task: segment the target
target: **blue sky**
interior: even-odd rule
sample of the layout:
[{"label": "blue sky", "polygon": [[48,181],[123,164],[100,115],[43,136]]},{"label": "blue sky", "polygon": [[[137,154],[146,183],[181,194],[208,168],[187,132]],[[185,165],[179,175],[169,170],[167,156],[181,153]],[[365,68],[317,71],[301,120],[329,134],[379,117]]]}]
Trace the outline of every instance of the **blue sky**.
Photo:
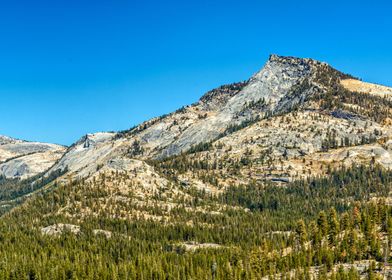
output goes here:
[{"label": "blue sky", "polygon": [[0,8],[0,134],[31,140],[54,142],[69,145],[86,133],[126,129],[149,118],[170,112],[184,105],[194,102],[206,91],[222,84],[246,79],[262,67],[270,53],[313,58],[328,62],[337,68],[369,81],[392,86],[392,5],[387,1],[254,1],[249,0],[233,1],[229,0],[167,1],[84,0],[28,1],[1,1]]}]

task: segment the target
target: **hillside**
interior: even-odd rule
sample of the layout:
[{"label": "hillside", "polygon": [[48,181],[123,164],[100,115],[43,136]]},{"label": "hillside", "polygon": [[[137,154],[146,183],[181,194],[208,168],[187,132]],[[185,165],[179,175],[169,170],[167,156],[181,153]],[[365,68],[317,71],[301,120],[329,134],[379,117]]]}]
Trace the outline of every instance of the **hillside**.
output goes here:
[{"label": "hillside", "polygon": [[0,194],[1,206],[0,251],[6,260],[0,264],[0,279],[19,279],[29,275],[30,279],[328,279],[356,279],[389,275],[391,223],[392,111],[391,88],[364,82],[315,60],[271,55],[262,69],[246,81],[222,86],[203,95],[199,101],[167,115],[152,119],[126,131],[88,134],[67,149],[56,145],[27,142],[0,136],[0,171],[4,178]]}]

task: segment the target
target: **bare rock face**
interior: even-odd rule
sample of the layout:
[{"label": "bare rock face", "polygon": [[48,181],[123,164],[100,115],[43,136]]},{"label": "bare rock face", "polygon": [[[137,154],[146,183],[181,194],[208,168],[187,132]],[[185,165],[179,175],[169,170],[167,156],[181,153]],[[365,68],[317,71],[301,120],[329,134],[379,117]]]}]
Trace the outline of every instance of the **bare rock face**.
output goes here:
[{"label": "bare rock face", "polygon": [[[147,147],[148,156],[160,158],[176,155],[189,149],[197,144],[214,140],[226,131],[228,127],[272,115],[290,111],[294,107],[304,103],[308,97],[326,90],[317,80],[319,72],[333,69],[326,64],[309,59],[302,59],[272,55],[264,67],[246,82],[232,85],[232,90],[227,90],[224,100],[221,93],[226,87],[220,88],[202,97],[200,102],[175,113],[148,127],[134,137],[139,139]],[[214,106],[205,106],[206,100]]]},{"label": "bare rock face", "polygon": [[34,176],[43,172],[50,168],[65,152],[65,147],[59,145],[35,142],[28,142],[3,136],[0,136],[0,176],[10,179],[16,179],[14,178],[25,179]]},{"label": "bare rock face", "polygon": [[69,148],[62,158],[45,174],[48,175],[57,170],[63,171],[67,169],[76,178],[85,178],[94,173],[101,166],[105,165],[111,159],[117,156],[116,149],[120,145],[120,141],[114,141],[115,133],[97,133],[95,134],[89,134],[83,137],[77,142]]},{"label": "bare rock face", "polygon": [[[188,128],[176,139],[166,146],[160,153],[161,156],[169,156],[180,153],[199,143],[210,141],[214,139],[224,132],[227,127],[234,124],[239,124],[244,121],[254,118],[259,115],[265,114],[268,111],[272,111],[293,86],[310,74],[310,67],[306,63],[302,64],[296,64],[280,60],[273,55],[262,70],[253,76],[245,87],[238,93],[228,100],[228,102],[214,114],[209,117],[198,122]],[[266,105],[255,112],[253,111],[250,104],[255,104],[261,102]]]},{"label": "bare rock face", "polygon": [[[204,95],[198,103],[186,107],[158,120],[145,123],[126,136],[138,140],[144,146],[144,155],[148,157],[163,158],[181,153],[200,143],[211,141],[215,139],[225,132],[228,127],[258,118],[262,118],[269,114],[274,114],[285,111],[304,101],[309,94],[322,90],[314,80],[319,68],[330,67],[323,63],[308,59],[300,59],[288,57],[281,57],[272,55],[262,70],[255,74],[246,82],[223,86]],[[295,89],[306,84],[306,90],[300,91]]]}]

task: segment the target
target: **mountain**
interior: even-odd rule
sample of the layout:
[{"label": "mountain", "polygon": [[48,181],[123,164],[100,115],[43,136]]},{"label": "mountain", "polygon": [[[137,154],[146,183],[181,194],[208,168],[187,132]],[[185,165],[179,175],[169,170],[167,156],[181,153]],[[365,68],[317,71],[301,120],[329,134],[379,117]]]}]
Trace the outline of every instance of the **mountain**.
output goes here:
[{"label": "mountain", "polygon": [[388,264],[392,259],[389,240],[392,236],[392,207],[390,194],[392,190],[392,98],[392,88],[364,82],[317,60],[271,55],[264,67],[248,80],[219,87],[208,92],[197,102],[164,116],[154,118],[126,131],[88,134],[69,147],[22,141],[0,136],[1,175],[7,179],[0,180],[0,208],[3,215],[0,219],[0,251],[5,261],[0,264],[0,279],[40,278],[51,279],[349,279],[390,275],[392,271]]},{"label": "mountain", "polygon": [[[76,180],[84,183],[93,193],[96,188],[102,188],[109,192],[117,191],[117,200],[128,201],[129,192],[136,196],[139,207],[148,207],[150,199],[158,195],[165,197],[158,203],[163,207],[179,207],[178,197],[185,194],[183,188],[195,189],[218,195],[231,186],[237,186],[254,182],[282,184],[303,179],[329,175],[332,170],[362,164],[366,165],[375,164],[388,168],[392,165],[391,148],[391,109],[390,88],[366,83],[332,68],[328,64],[314,60],[271,55],[264,67],[247,81],[222,86],[207,93],[197,102],[170,114],[147,121],[132,129],[116,133],[99,133],[86,135],[69,148],[64,154],[46,173],[44,178],[56,174],[62,174],[56,181],[66,185]],[[104,201],[94,201],[95,210],[82,204],[60,210],[68,215],[82,216],[96,214],[106,207]],[[128,206],[121,209],[125,216],[134,217],[146,216],[161,220],[166,215],[156,215],[147,210],[137,210]]]},{"label": "mountain", "polygon": [[54,165],[55,162],[60,159],[66,149],[65,147],[59,145],[44,143],[23,141],[0,135],[0,177],[8,179],[26,179],[44,172]]},{"label": "mountain", "polygon": [[[238,182],[264,178],[290,180],[307,176],[324,174],[328,169],[342,164],[350,165],[354,162],[367,162],[372,159],[384,166],[388,167],[392,164],[388,139],[390,132],[390,88],[366,83],[338,71],[324,63],[313,60],[271,55],[264,67],[247,81],[223,86],[207,93],[196,103],[182,108],[171,114],[147,121],[132,129],[118,133],[107,133],[89,134],[70,147],[61,159],[51,169],[47,174],[67,168],[72,177],[87,178],[96,174],[102,165],[115,170],[127,172],[133,168],[130,159],[139,160],[151,165],[151,161],[171,161],[186,160],[190,169],[192,162],[206,162],[210,165],[216,166],[217,161],[222,163],[218,172],[226,171],[221,183],[224,186],[234,181]],[[182,176],[193,185],[203,184],[193,175],[186,172]],[[238,170],[231,176],[233,168]],[[115,166],[109,163],[115,161]]]},{"label": "mountain", "polygon": [[[32,192],[50,189],[58,184],[67,185],[76,181],[90,186],[93,190],[99,187],[111,192],[117,188],[120,201],[131,192],[136,194],[140,205],[144,207],[149,204],[148,200],[159,193],[171,199],[160,204],[179,205],[175,201],[180,194],[185,195],[183,188],[195,189],[214,194],[224,193],[227,188],[256,182],[262,184],[272,182],[279,185],[330,174],[332,170],[351,167],[355,165],[379,165],[389,169],[392,165],[391,114],[391,88],[364,82],[350,75],[343,73],[324,63],[315,60],[271,55],[263,68],[246,81],[225,85],[208,92],[197,102],[169,114],[149,120],[131,129],[117,133],[105,132],[86,135],[70,147],[66,148],[56,145],[21,141],[5,137],[1,137],[0,156],[0,174],[7,179],[23,179],[16,187],[10,183],[2,190],[7,190],[0,198],[5,204],[17,198],[21,201]],[[97,202],[95,211],[79,205],[72,208],[73,215],[98,212],[104,204]],[[130,217],[136,213],[150,216],[149,211],[136,211],[132,208],[124,210]]]}]

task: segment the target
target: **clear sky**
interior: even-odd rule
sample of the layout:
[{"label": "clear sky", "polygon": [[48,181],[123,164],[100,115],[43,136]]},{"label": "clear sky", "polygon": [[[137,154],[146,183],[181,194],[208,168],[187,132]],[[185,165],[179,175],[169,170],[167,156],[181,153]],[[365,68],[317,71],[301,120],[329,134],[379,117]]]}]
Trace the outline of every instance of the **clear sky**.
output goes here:
[{"label": "clear sky", "polygon": [[369,81],[392,86],[392,1],[315,1],[310,1],[194,0],[137,1],[129,0],[33,0],[1,1],[0,8],[0,134],[31,140],[70,144],[86,133],[126,129],[149,118],[170,112],[184,105],[194,102],[206,91],[223,84],[247,79],[263,66],[270,53],[313,58],[327,62],[339,69]]}]

